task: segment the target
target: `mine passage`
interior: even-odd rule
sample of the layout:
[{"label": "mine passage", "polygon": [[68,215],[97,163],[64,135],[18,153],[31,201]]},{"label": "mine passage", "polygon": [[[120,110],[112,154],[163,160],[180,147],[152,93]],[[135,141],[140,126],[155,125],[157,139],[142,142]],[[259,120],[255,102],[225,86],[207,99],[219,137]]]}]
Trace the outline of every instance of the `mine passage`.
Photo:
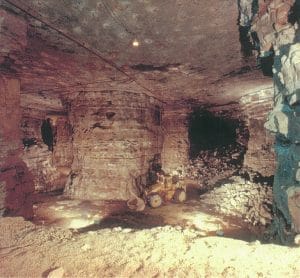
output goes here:
[{"label": "mine passage", "polygon": [[300,41],[299,0],[273,0],[129,1],[125,0],[73,1],[0,0],[0,277],[213,277],[298,277],[300,272],[300,229],[300,130],[299,115]]}]

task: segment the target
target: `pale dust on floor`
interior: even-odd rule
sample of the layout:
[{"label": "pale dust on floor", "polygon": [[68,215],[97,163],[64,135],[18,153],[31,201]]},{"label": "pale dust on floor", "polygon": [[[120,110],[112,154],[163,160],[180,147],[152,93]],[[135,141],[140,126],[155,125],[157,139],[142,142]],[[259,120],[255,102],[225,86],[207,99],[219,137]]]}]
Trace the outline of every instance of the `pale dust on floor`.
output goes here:
[{"label": "pale dust on floor", "polygon": [[201,237],[196,230],[188,229],[182,229],[169,226],[138,230],[116,228],[80,233],[56,227],[38,226],[21,218],[0,218],[0,277],[46,277],[51,270],[60,267],[64,269],[64,277],[231,277],[300,277],[300,248],[285,247],[271,244],[263,245],[258,242],[247,243],[243,241],[219,237]]}]

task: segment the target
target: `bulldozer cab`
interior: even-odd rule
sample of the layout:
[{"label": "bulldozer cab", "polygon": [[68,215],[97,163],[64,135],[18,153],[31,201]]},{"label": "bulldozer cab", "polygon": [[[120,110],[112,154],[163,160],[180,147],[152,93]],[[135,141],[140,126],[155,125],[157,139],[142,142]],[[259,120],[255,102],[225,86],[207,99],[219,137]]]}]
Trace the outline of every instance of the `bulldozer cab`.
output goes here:
[{"label": "bulldozer cab", "polygon": [[178,176],[173,176],[167,175],[157,174],[157,182],[144,191],[144,199],[151,207],[155,208],[161,206],[163,202],[174,201],[180,203],[186,201],[186,186],[180,181]]}]

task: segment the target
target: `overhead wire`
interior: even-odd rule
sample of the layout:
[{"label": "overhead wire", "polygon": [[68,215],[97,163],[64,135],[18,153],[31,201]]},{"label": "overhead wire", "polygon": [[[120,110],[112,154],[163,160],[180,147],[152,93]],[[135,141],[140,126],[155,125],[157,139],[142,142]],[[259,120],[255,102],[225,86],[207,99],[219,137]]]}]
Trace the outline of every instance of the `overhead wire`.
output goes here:
[{"label": "overhead wire", "polygon": [[20,7],[20,3],[15,3],[21,1],[11,0],[3,0],[12,6],[16,8],[27,15],[38,21],[42,23],[46,26],[50,28],[71,41],[75,43],[86,50],[91,53],[110,66],[127,77],[134,82],[140,87],[149,93],[150,93],[149,97],[150,96],[162,102],[163,101],[156,97],[152,91],[144,85],[138,81],[137,82],[136,78],[131,75],[127,73],[119,67],[113,62],[104,57],[96,50],[86,43],[79,40],[66,33],[59,28],[54,26],[50,23],[45,20],[40,18],[42,15],[40,14],[35,10],[31,7],[26,4],[22,3],[24,7]]},{"label": "overhead wire", "polygon": [[121,18],[116,15],[109,5],[105,0],[101,0],[101,3],[104,8],[111,18],[120,26],[128,33],[135,36],[136,34],[128,28]]}]

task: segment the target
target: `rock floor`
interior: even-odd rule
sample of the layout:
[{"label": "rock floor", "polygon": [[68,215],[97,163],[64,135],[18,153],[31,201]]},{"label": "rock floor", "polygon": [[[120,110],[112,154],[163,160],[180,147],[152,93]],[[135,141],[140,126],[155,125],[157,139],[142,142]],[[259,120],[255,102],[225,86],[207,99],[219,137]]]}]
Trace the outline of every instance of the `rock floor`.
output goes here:
[{"label": "rock floor", "polygon": [[299,277],[300,271],[300,248],[285,247],[271,244],[263,245],[259,241],[247,242],[239,240],[221,237],[204,237],[196,230],[167,226],[136,230],[136,229],[118,227],[101,229],[96,231],[80,232],[64,228],[49,226],[39,226],[19,218],[0,218],[0,277],[48,277],[51,271],[57,269],[61,272],[59,277],[232,277]]},{"label": "rock floor", "polygon": [[47,200],[34,204],[35,216],[34,222],[39,225],[53,226],[75,230],[82,233],[90,231],[95,231],[107,228],[127,228],[139,230],[144,229],[149,229],[157,227],[170,226],[180,229],[184,228],[194,230],[201,236],[212,236],[217,235],[249,241],[255,240],[260,237],[259,230],[252,227],[240,219],[232,217],[226,217],[216,213],[204,202],[199,200],[199,196],[195,199],[190,199],[183,204],[169,203],[155,209],[148,207],[142,212],[138,212],[130,210],[123,201],[105,201],[73,200],[67,199],[62,196],[47,197]]},{"label": "rock floor", "polygon": [[34,224],[21,218],[0,218],[0,277],[46,277],[50,278],[75,277],[232,277],[300,277],[300,248],[285,247],[272,244],[261,244],[259,231],[251,229],[247,224],[237,219],[226,217],[215,213],[195,195],[190,194],[188,201],[183,204],[168,203],[157,209],[146,208],[143,212],[135,212],[128,209],[125,202],[115,201],[95,201],[73,200],[58,196],[39,198],[36,203]]}]

